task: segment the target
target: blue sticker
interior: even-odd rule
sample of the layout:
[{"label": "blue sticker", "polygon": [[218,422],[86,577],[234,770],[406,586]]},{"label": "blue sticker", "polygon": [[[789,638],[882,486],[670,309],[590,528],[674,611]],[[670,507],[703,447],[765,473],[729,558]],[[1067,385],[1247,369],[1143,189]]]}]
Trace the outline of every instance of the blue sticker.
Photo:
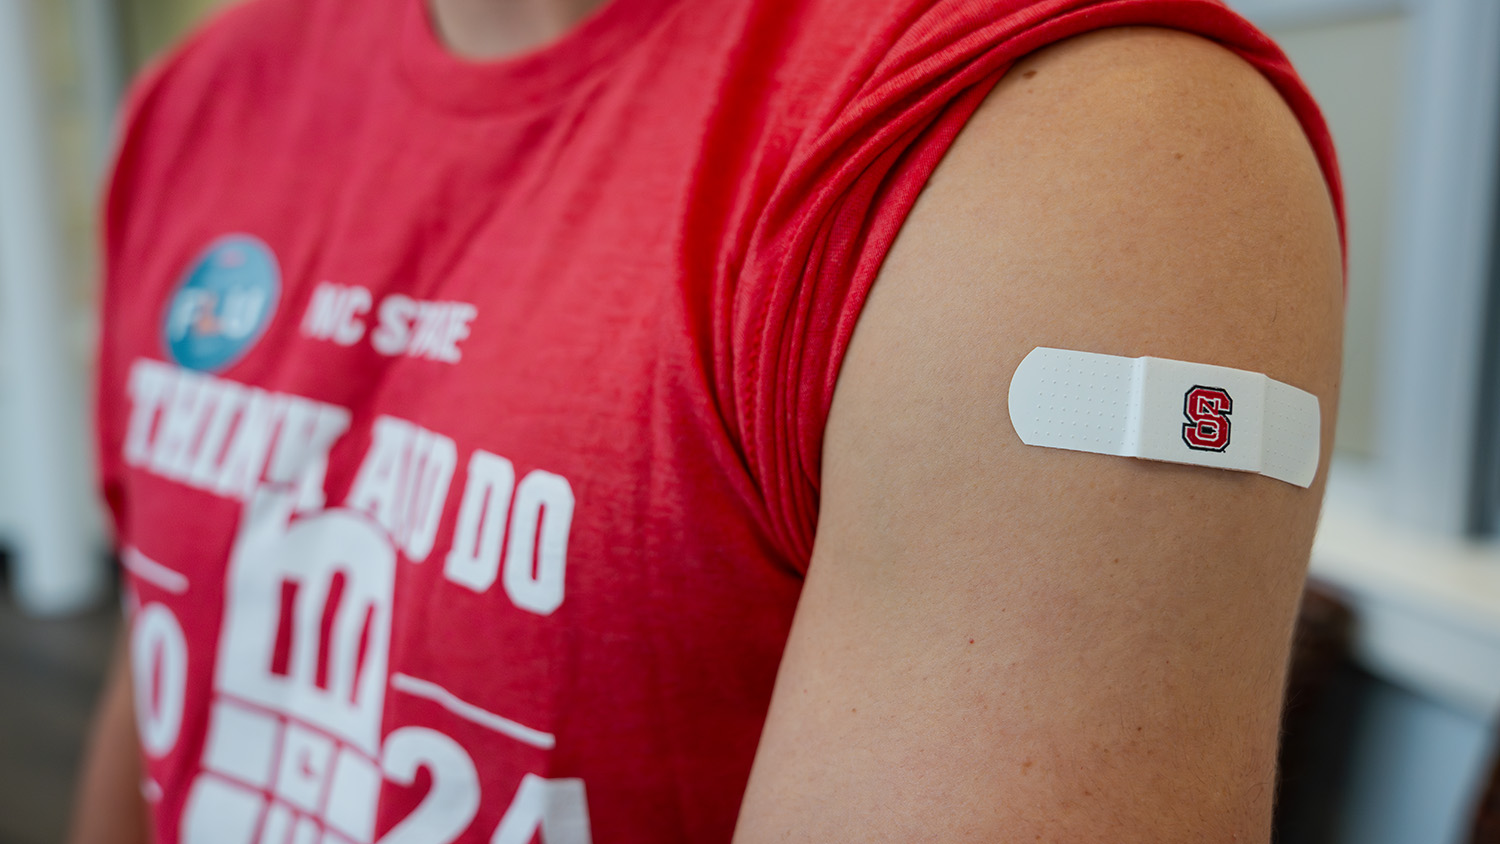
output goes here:
[{"label": "blue sticker", "polygon": [[164,341],[171,358],[186,368],[216,373],[239,361],[261,338],[275,313],[282,283],[276,257],[262,241],[249,235],[235,234],[218,238],[198,257],[171,297],[164,318]]}]

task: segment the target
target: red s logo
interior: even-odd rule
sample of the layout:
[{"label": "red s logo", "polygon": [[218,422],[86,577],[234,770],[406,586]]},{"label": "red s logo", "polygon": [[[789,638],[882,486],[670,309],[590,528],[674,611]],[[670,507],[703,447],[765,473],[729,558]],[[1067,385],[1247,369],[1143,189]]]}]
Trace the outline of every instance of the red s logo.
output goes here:
[{"label": "red s logo", "polygon": [[1223,452],[1228,446],[1230,441],[1230,415],[1232,411],[1232,400],[1228,392],[1221,388],[1201,386],[1194,386],[1185,393],[1184,415],[1190,421],[1182,426],[1182,437],[1188,447],[1195,450]]}]

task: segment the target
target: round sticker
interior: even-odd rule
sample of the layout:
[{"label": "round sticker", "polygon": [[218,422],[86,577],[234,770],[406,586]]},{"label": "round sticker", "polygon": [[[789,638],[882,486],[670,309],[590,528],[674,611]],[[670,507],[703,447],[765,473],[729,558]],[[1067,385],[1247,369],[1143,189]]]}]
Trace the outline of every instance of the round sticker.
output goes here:
[{"label": "round sticker", "polygon": [[249,235],[237,234],[216,239],[197,259],[181,281],[168,304],[164,324],[165,345],[172,359],[182,366],[196,370],[217,372],[240,360],[262,336],[275,311],[280,295],[280,272],[274,255],[262,241]]}]

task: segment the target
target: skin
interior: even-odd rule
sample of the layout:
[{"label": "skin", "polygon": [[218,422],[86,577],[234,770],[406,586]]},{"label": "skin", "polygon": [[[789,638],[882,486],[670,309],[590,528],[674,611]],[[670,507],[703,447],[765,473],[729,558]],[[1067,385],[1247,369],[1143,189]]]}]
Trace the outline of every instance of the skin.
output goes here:
[{"label": "skin", "polygon": [[608,0],[428,0],[437,31],[451,51],[460,56],[476,60],[502,59],[533,50],[560,38]]},{"label": "skin", "polygon": [[84,768],[79,780],[72,823],[66,840],[74,844],[146,844],[149,840],[145,805],[141,797],[139,746],[135,728],[129,675],[127,638],[122,631],[117,640],[89,739]]},{"label": "skin", "polygon": [[[837,387],[825,443],[821,518],[815,552],[735,836],[735,842],[1268,842],[1281,697],[1292,627],[1321,497],[1336,408],[1342,307],[1341,262],[1330,199],[1305,138],[1283,102],[1257,73],[1220,47],[1181,33],[1139,29],[1091,33],[1039,52],[1014,67],[963,131],[908,219],[863,313]],[[1205,362],[1258,371],[1316,394],[1323,405],[1324,468],[1308,491],[1260,476],[1028,447],[1018,441],[1005,413],[1005,389],[1019,360],[1035,345]],[[73,843],[139,841],[138,773],[123,652],[93,740]],[[437,28],[457,55],[501,59],[554,41],[604,0],[429,0]]]},{"label": "skin", "polygon": [[836,391],[824,449],[822,507],[815,551],[740,818],[735,842],[1268,842],[1279,718],[1291,634],[1327,468],[1310,490],[1255,475],[1024,446],[1009,425],[1005,400],[1010,374],[1036,345],[1218,364],[1265,373],[1320,397],[1325,445],[1332,442],[1341,339],[1341,262],[1332,205],[1308,143],[1284,103],[1254,70],[1221,47],[1181,33],[1136,29],[1092,33],[1042,51],[1014,67],[962,134],[911,213],[863,312]]}]

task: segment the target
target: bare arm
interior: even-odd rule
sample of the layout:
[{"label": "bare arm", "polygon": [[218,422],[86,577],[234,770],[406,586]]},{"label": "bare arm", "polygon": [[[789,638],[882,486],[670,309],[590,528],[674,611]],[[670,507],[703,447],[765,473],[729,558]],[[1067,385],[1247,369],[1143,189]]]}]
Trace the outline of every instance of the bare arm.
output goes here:
[{"label": "bare arm", "polygon": [[140,790],[139,748],[134,721],[126,632],[122,628],[92,728],[77,789],[71,829],[67,840],[72,844],[145,844],[148,840],[145,809]]},{"label": "bare arm", "polygon": [[[1052,47],[1015,67],[966,128],[908,220],[861,319],[836,392],[825,445],[821,520],[813,559],[737,829],[736,842],[1267,842],[1281,698],[1290,635],[1320,501],[1336,403],[1342,307],[1340,256],[1330,200],[1308,144],[1285,104],[1255,71],[1217,45],[1178,33],[1138,29],[1100,32]],[[1324,468],[1310,490],[1260,476],[1023,446],[1009,425],[1005,395],[1010,376],[1027,351],[1042,345],[1131,356],[1148,355],[1255,370],[1314,393],[1322,401]]]}]

